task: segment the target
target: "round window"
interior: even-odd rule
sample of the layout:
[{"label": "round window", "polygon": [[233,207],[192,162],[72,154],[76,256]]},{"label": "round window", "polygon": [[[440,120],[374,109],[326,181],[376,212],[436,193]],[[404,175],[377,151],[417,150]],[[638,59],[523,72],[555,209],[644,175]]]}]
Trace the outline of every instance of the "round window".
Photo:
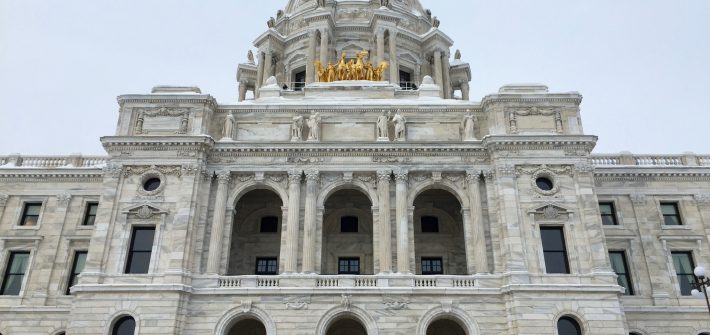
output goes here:
[{"label": "round window", "polygon": [[158,178],[150,178],[144,182],[143,187],[145,191],[151,192],[157,190],[160,186],[162,181]]},{"label": "round window", "polygon": [[546,177],[540,177],[536,179],[536,184],[538,188],[544,191],[552,191],[554,187],[554,183],[553,182],[550,178]]}]

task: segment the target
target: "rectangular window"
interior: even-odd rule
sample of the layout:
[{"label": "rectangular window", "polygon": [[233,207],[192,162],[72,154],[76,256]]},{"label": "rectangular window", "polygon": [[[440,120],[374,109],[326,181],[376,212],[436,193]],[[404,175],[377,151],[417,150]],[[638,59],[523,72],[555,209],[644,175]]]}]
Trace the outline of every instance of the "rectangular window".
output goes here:
[{"label": "rectangular window", "polygon": [[339,258],[338,265],[339,263],[338,274],[349,274],[360,275],[360,258]]},{"label": "rectangular window", "polygon": [[342,217],[341,218],[341,233],[357,233],[358,231],[358,217],[352,216],[344,216]]},{"label": "rectangular window", "polygon": [[128,255],[128,258],[125,272],[129,274],[144,274],[148,273],[149,269],[155,230],[155,227],[134,227]]},{"label": "rectangular window", "polygon": [[89,202],[91,203],[87,203],[87,207],[83,222],[84,227],[85,226],[93,226],[95,223],[98,207],[98,203],[94,202]]},{"label": "rectangular window", "polygon": [[443,261],[441,257],[422,257],[421,262],[421,267],[422,275],[436,275],[443,274]]},{"label": "rectangular window", "polygon": [[625,295],[634,295],[632,284],[631,276],[629,272],[628,265],[624,251],[610,251],[609,254],[612,267],[618,276],[617,279],[619,285],[625,288]]},{"label": "rectangular window", "polygon": [[78,283],[78,275],[83,271],[85,264],[87,255],[87,251],[77,251],[75,254],[70,274],[65,294],[69,296],[71,287],[72,287]]},{"label": "rectangular window", "polygon": [[276,275],[278,271],[278,263],[276,257],[270,257],[266,258],[257,258],[256,262],[256,266],[255,275]]},{"label": "rectangular window", "polygon": [[693,272],[695,267],[691,252],[672,252],[672,257],[678,281],[680,287],[681,295],[686,296],[690,296],[694,284],[697,282]]},{"label": "rectangular window", "polygon": [[438,217],[434,216],[422,216],[421,219],[421,229],[422,233],[438,233],[439,231],[439,222]]},{"label": "rectangular window", "polygon": [[293,87],[294,91],[302,91],[305,86],[306,78],[306,73],[306,71],[299,72],[294,75],[294,80]]},{"label": "rectangular window", "polygon": [[19,295],[21,290],[23,281],[28,267],[30,252],[22,251],[11,252],[9,258],[3,279],[1,295]]},{"label": "rectangular window", "polygon": [[24,205],[23,214],[20,222],[20,226],[37,226],[42,204],[43,203],[27,203]]},{"label": "rectangular window", "polygon": [[615,208],[613,202],[603,202],[599,204],[601,215],[603,225],[618,225]]},{"label": "rectangular window", "polygon": [[564,232],[562,227],[540,227],[546,270],[547,273],[569,274],[570,273],[564,236]]},{"label": "rectangular window", "polygon": [[277,233],[278,231],[278,224],[279,220],[278,217],[273,216],[269,216],[267,217],[263,217],[261,218],[260,227],[260,232],[263,233]]},{"label": "rectangular window", "polygon": [[661,210],[663,215],[664,221],[664,225],[682,225],[682,222],[680,214],[677,203],[661,203]]}]

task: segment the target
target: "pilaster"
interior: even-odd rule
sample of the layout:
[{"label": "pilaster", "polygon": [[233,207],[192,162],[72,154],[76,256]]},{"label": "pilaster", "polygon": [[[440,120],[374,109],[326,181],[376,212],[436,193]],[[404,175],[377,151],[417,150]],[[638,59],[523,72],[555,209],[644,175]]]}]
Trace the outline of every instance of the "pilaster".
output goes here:
[{"label": "pilaster", "polygon": [[315,254],[317,235],[317,221],[316,205],[317,191],[320,175],[318,170],[308,170],[305,172],[306,178],[306,195],[304,213],[303,257],[302,272],[307,273],[311,273],[315,272]]},{"label": "pilaster", "polygon": [[410,260],[409,244],[410,240],[409,233],[409,214],[407,201],[408,193],[408,170],[400,170],[395,173],[396,185],[396,206],[397,228],[397,272],[402,273],[411,273],[410,265],[409,258]]}]

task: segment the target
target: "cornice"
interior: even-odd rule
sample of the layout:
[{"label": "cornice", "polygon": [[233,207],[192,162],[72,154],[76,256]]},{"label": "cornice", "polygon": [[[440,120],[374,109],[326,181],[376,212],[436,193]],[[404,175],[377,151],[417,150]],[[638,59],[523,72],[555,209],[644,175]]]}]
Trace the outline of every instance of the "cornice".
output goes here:
[{"label": "cornice", "polygon": [[629,166],[621,168],[617,167],[610,168],[601,166],[596,166],[594,172],[595,181],[676,181],[686,181],[690,182],[695,181],[710,181],[710,167],[665,167],[661,168],[657,167],[637,167]]},{"label": "cornice", "polygon": [[573,135],[536,136],[532,135],[527,136],[523,135],[508,136],[494,135],[485,137],[482,142],[483,146],[490,151],[519,150],[549,150],[572,149],[580,149],[590,153],[596,145],[598,136],[584,135],[577,136]]},{"label": "cornice", "polygon": [[460,113],[466,112],[469,110],[475,112],[483,112],[481,106],[474,102],[458,105],[400,105],[384,104],[378,105],[364,105],[356,109],[349,106],[338,105],[337,103],[321,104],[288,104],[276,106],[268,104],[261,105],[255,104],[227,105],[219,105],[216,112],[223,113],[237,112],[260,113],[280,113],[309,112],[313,110],[323,113],[359,113],[366,111],[380,114],[382,110],[393,111],[398,110],[404,114],[411,113],[429,113],[433,111],[439,113],[443,112]]},{"label": "cornice", "polygon": [[524,104],[531,104],[543,102],[564,103],[582,104],[583,96],[575,92],[571,92],[569,93],[561,93],[541,94],[537,93],[529,94],[494,94],[485,96],[481,102],[481,105],[484,109],[488,104],[495,103],[511,103],[509,102]]},{"label": "cornice", "polygon": [[205,152],[214,146],[214,140],[209,136],[134,136],[130,137],[122,136],[110,136],[108,137],[102,137],[101,141],[105,149],[109,154],[116,153],[121,153],[125,151],[168,151],[193,152]]},{"label": "cornice", "polygon": [[127,95],[122,95],[117,98],[117,102],[121,107],[126,103],[138,103],[142,104],[151,103],[157,103],[161,104],[168,103],[197,103],[201,104],[206,103],[213,109],[217,107],[218,103],[211,95],[200,94],[190,95],[166,94],[131,94]]}]

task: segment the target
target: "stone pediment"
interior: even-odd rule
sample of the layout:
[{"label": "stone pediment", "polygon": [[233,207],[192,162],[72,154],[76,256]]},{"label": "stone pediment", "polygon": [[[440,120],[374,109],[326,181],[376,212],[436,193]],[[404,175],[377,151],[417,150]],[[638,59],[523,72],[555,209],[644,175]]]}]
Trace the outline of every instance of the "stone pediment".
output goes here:
[{"label": "stone pediment", "polygon": [[167,214],[168,212],[167,210],[151,204],[139,204],[123,209],[122,213],[141,219],[148,219],[152,218],[157,215]]},{"label": "stone pediment", "polygon": [[534,216],[536,220],[565,220],[569,218],[574,212],[574,210],[566,206],[554,203],[547,203],[543,205],[537,205],[527,210],[527,213]]}]

